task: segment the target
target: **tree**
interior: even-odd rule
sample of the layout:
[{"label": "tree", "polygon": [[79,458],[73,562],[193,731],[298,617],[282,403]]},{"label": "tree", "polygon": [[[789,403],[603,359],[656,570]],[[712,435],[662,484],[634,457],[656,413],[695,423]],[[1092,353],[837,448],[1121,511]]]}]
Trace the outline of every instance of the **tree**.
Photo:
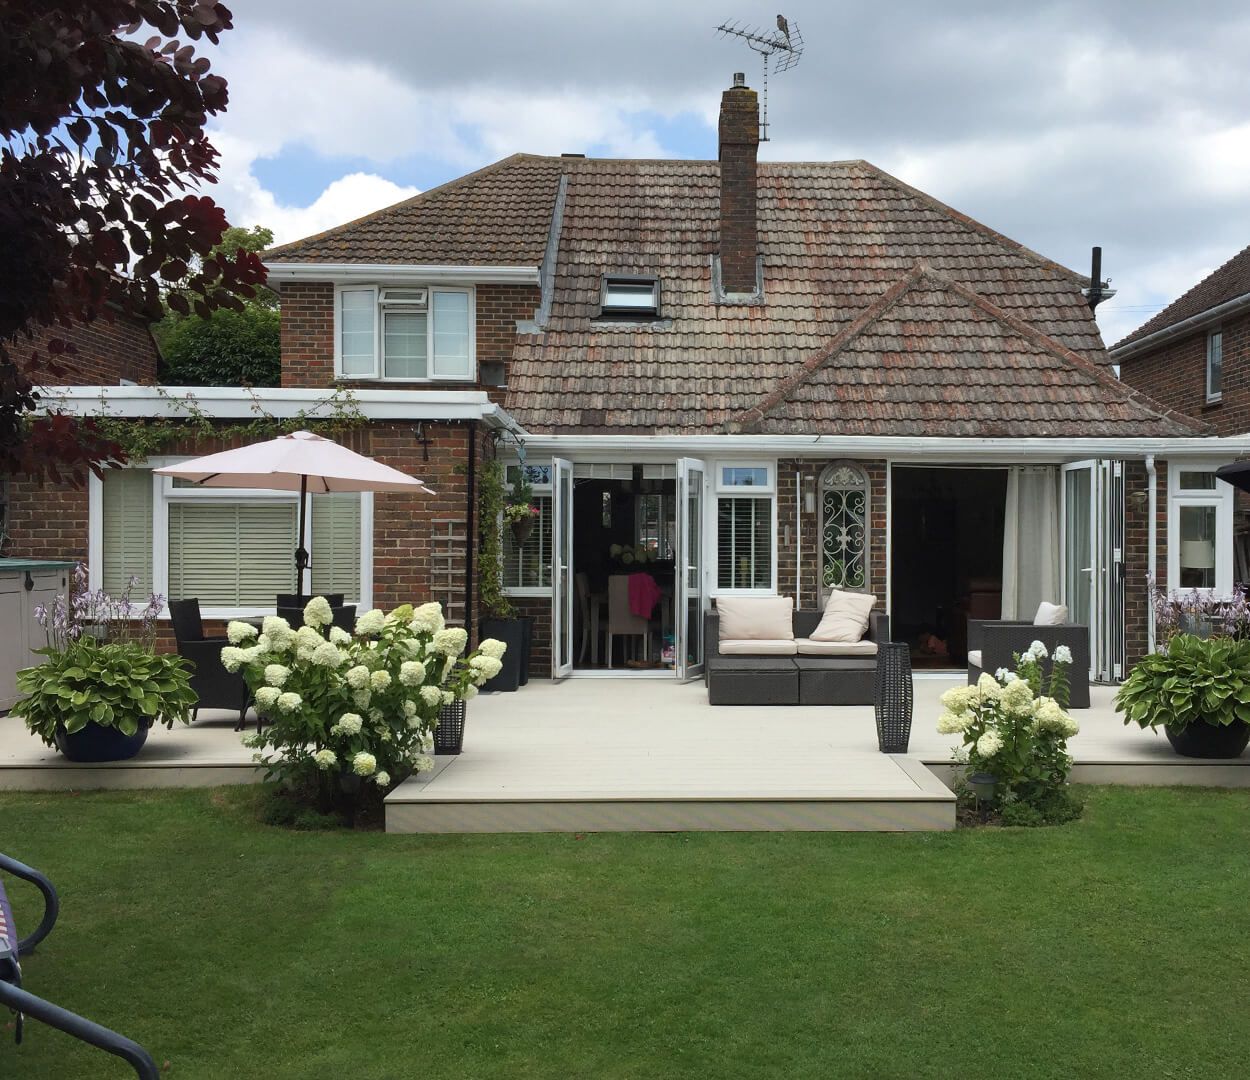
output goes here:
[{"label": "tree", "polygon": [[[180,286],[167,296],[171,310],[205,316],[220,308],[239,310],[265,280],[265,269],[255,253],[243,248],[213,256],[228,226],[223,210],[197,190],[216,179],[217,153],[203,130],[208,118],[227,108],[227,84],[190,43],[206,39],[215,44],[232,25],[230,10],[214,0],[0,0],[0,471],[81,478],[84,468],[119,459],[122,452],[90,421],[35,415],[40,403],[29,374],[34,363],[55,374],[57,357],[73,347],[56,336],[20,370],[9,348],[21,338],[32,340],[38,331],[112,317],[115,309],[154,321],[161,316],[163,289]],[[157,33],[140,41],[144,27]]]},{"label": "tree", "polygon": [[[220,386],[238,385],[275,386],[280,384],[280,324],[277,293],[266,287],[258,287],[255,297],[246,301],[240,311],[218,310],[203,318],[196,314],[180,315],[171,310],[153,330],[163,356],[162,381],[167,384],[193,386],[205,385]],[[262,226],[247,228],[232,226],[226,230],[222,240],[214,249],[213,258],[230,257],[240,250],[259,252],[273,242],[272,231]]]}]

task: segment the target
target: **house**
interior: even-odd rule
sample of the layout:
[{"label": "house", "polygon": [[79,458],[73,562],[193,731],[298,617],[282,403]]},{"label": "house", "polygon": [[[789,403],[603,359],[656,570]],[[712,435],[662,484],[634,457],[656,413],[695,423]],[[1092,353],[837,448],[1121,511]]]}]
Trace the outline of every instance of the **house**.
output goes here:
[{"label": "house", "polygon": [[[1109,350],[1112,360],[1119,365],[1121,379],[1185,415],[1200,420],[1221,436],[1238,436],[1250,432],[1250,246],[1240,252]],[[1250,531],[1246,519],[1244,496],[1239,496],[1235,517],[1234,576],[1238,582],[1250,581]],[[1193,542],[1205,544],[1213,527],[1208,509],[1183,510],[1182,532]],[[1192,568],[1182,571],[1180,585],[1201,584],[1211,577],[1210,571],[1195,572]]]},{"label": "house", "polygon": [[[1183,415],[1116,378],[1093,316],[1101,287],[862,161],[760,163],[758,98],[738,77],[722,98],[717,161],[611,160],[518,154],[404,202],[265,254],[282,306],[283,385],[259,398],[237,387],[194,391],[194,410],[218,424],[268,413],[321,416],[351,395],[351,446],[426,480],[438,495],[315,498],[310,525],[314,588],[382,605],[430,596],[471,624],[479,536],[473,491],[483,462],[495,456],[532,483],[540,519],[524,541],[505,535],[505,582],[518,607],[536,620],[535,662],[562,677],[595,665],[580,636],[592,593],[639,548],[662,586],[665,635],[679,679],[699,673],[701,613],[716,596],[782,593],[812,608],[833,588],[870,590],[923,666],[958,666],[970,616],[1031,616],[1040,600],[1062,600],[1090,631],[1093,676],[1113,681],[1151,644],[1146,579],[1183,580],[1192,568],[1175,537],[1195,505],[1213,513],[1211,589],[1231,576],[1231,494],[1211,479],[1213,468],[1250,450],[1250,438],[1217,436],[1205,419]],[[166,595],[199,595],[215,616],[261,612],[289,583],[295,508],[286,496],[187,488],[153,477],[150,467],[223,444],[197,436],[97,482],[63,517],[57,553],[89,556],[94,581],[107,585],[133,574]],[[187,393],[142,387],[62,391],[62,407],[137,418],[185,416]],[[33,533],[18,540],[29,554],[51,543]]]}]

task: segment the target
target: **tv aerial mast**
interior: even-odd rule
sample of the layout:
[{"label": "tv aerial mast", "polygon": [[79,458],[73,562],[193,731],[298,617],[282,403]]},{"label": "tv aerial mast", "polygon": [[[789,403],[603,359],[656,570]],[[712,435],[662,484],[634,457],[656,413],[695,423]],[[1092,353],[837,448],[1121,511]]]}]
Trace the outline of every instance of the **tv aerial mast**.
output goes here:
[{"label": "tv aerial mast", "polygon": [[749,48],[760,55],[762,60],[762,99],[760,133],[760,141],[768,141],[767,101],[768,97],[768,82],[770,59],[776,57],[772,69],[774,74],[789,70],[798,64],[803,52],[804,42],[797,22],[792,24],[783,16],[779,14],[776,19],[777,30],[768,33],[737,21],[722,23],[716,28],[719,34],[726,37],[735,37],[745,41]]}]

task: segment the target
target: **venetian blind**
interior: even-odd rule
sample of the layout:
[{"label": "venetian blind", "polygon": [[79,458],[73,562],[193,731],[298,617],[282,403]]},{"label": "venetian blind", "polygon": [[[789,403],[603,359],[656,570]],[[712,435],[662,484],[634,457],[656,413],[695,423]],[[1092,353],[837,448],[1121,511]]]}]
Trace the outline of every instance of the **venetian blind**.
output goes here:
[{"label": "venetian blind", "polygon": [[153,481],[151,471],[146,469],[110,469],[103,476],[102,553],[101,583],[104,590],[115,597],[124,593],[132,576],[138,579],[131,596],[142,603],[152,591],[153,499]]},{"label": "venetian blind", "polygon": [[717,582],[720,589],[766,589],[772,586],[772,500],[768,498],[728,498],[719,498],[717,512]]},{"label": "venetian blind", "polygon": [[202,607],[273,606],[277,593],[292,591],[294,584],[294,550],[297,542],[296,505],[293,501],[279,504],[204,502],[169,503],[169,594],[173,599],[198,598]]},{"label": "venetian blind", "polygon": [[331,493],[312,496],[311,581],[314,594],[343,593],[348,603],[359,599],[361,573],[360,545],[361,525],[361,499],[358,493]]}]

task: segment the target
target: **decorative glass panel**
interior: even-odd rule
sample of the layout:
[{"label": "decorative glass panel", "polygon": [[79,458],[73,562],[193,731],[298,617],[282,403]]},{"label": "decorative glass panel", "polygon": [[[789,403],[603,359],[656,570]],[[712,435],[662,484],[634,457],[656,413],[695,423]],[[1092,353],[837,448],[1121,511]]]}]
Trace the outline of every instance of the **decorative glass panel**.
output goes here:
[{"label": "decorative glass panel", "polygon": [[773,503],[770,498],[719,498],[717,509],[717,582],[720,589],[767,589],[772,587],[772,563]]},{"label": "decorative glass panel", "polygon": [[427,374],[427,317],[424,312],[389,310],[383,313],[383,372],[386,377],[424,379]]},{"label": "decorative glass panel", "polygon": [[540,512],[531,531],[523,543],[518,543],[511,527],[505,524],[503,528],[503,581],[505,588],[551,588],[552,540],[552,497],[546,494],[534,496],[533,505],[538,507]]},{"label": "decorative glass panel", "polygon": [[375,332],[376,302],[374,289],[355,289],[340,292],[340,363],[342,374],[371,376],[375,374]]},{"label": "decorative glass panel", "polygon": [[821,510],[822,515],[821,534],[822,581],[823,589],[866,590],[868,586],[868,539],[869,531],[867,478],[862,471],[850,465],[836,465],[827,469],[822,479]]},{"label": "decorative glass panel", "polygon": [[1200,588],[1213,589],[1216,583],[1216,559],[1217,555],[1216,532],[1217,507],[1210,505],[1182,505],[1179,510],[1180,553],[1179,564],[1179,584],[1182,589]]},{"label": "decorative glass panel", "polygon": [[433,351],[433,375],[438,378],[464,379],[472,376],[470,349],[470,312],[469,295],[463,292],[435,291],[432,296],[434,346]]}]

